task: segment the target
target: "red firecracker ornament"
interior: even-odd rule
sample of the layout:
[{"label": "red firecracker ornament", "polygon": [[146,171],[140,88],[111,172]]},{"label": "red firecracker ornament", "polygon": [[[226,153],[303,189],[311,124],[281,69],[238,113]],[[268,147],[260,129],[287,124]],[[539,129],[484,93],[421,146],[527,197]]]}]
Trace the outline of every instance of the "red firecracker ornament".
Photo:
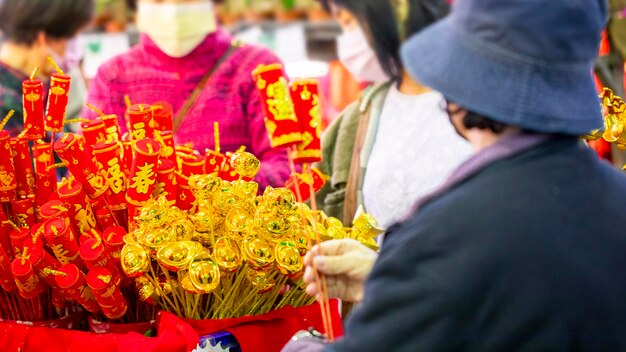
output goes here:
[{"label": "red firecracker ornament", "polygon": [[126,197],[127,202],[133,205],[140,207],[152,198],[153,193],[155,186],[161,145],[153,139],[146,138],[136,142],[135,147],[135,158],[128,182]]},{"label": "red firecracker ornament", "polygon": [[53,132],[62,132],[64,120],[65,120],[71,81],[71,77],[60,73],[56,73],[51,76],[51,80],[47,108],[46,121],[46,130]]},{"label": "red firecracker ornament", "polygon": [[16,198],[17,180],[14,164],[14,160],[11,156],[13,155],[10,141],[10,136],[8,132],[2,130],[0,133],[0,153],[6,157],[0,158],[0,203],[7,203]]},{"label": "red firecracker ornament", "polygon": [[300,125],[294,110],[287,79],[280,64],[273,64],[271,65],[261,65],[253,71],[252,75],[259,93],[261,97],[261,101],[265,116],[265,121],[268,134],[272,147],[276,148],[283,147],[288,147],[302,142],[302,135],[300,131]]},{"label": "red firecracker ornament", "polygon": [[27,79],[22,82],[22,86],[24,126],[24,131],[21,135],[28,140],[37,140],[45,137],[44,108],[44,89],[43,82],[38,79]]},{"label": "red firecracker ornament", "polygon": [[114,320],[122,318],[125,314],[128,308],[128,304],[121,293],[110,271],[105,268],[99,267],[90,270],[86,277],[86,281],[102,311],[107,318]]}]

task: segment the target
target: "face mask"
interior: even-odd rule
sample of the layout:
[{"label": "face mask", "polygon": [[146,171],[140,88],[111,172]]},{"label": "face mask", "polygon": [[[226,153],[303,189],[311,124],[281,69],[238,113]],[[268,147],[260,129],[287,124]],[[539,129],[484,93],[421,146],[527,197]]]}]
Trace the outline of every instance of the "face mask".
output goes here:
[{"label": "face mask", "polygon": [[375,52],[370,46],[365,34],[361,28],[358,27],[350,31],[346,31],[337,38],[338,55],[340,60],[343,64],[357,80],[367,82],[382,82],[388,80],[389,76],[385,73],[379,62]]},{"label": "face mask", "polygon": [[212,2],[173,4],[162,4],[148,3],[139,1],[137,24],[140,31],[148,35],[163,52],[169,56],[179,58],[187,55],[200,45],[207,35],[214,32],[217,27],[215,15]]}]

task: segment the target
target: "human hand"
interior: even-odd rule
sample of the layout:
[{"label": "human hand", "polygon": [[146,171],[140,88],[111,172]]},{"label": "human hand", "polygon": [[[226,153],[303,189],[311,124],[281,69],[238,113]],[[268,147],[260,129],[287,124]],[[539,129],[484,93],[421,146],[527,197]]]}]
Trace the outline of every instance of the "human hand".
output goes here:
[{"label": "human hand", "polygon": [[371,271],[378,256],[377,252],[370,249],[353,239],[330,240],[315,246],[308,252],[304,259],[305,269],[304,279],[307,284],[306,292],[310,295],[315,295],[320,300],[320,291],[315,278],[315,267],[320,274],[325,275],[328,289],[328,296],[332,298],[339,298],[348,302],[358,302],[362,300],[365,280]]}]

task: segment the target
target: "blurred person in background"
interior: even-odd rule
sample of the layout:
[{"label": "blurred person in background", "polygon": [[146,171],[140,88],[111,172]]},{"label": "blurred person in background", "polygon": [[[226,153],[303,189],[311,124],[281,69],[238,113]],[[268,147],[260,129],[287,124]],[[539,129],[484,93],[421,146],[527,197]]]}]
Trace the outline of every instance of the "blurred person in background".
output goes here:
[{"label": "blurred person in background", "polygon": [[[258,157],[262,164],[261,169],[255,180],[259,183],[262,189],[268,186],[282,186],[290,173],[286,151],[271,148],[264,121],[260,98],[250,73],[259,65],[280,63],[279,59],[267,49],[251,45],[238,45],[226,31],[217,25],[213,2],[209,0],[139,0],[137,6],[137,26],[141,34],[140,43],[127,53],[115,58],[101,66],[90,86],[88,102],[107,113],[117,115],[123,130],[127,130],[124,119],[126,95],[135,104],[152,104],[159,101],[169,102],[174,107],[174,126],[176,144],[192,143],[194,148],[201,152],[214,148],[213,122],[219,122],[221,137],[221,151],[234,152],[242,146]],[[86,109],[82,114],[87,117],[96,117],[95,113]]]},{"label": "blurred person in background", "polygon": [[[90,22],[93,12],[93,0],[8,0],[0,2],[0,27],[3,37],[3,43],[0,49],[0,115],[4,116],[11,110],[15,110],[15,115],[5,128],[13,138],[23,130],[22,87],[22,81],[31,75],[35,68],[39,68],[38,77],[46,83],[55,70],[46,58],[52,57],[66,73],[73,77],[72,72],[76,72],[79,59],[76,54],[80,49],[74,39],[80,30]],[[83,105],[84,98],[79,91],[75,93],[70,92],[70,101]],[[80,88],[83,82],[76,80],[72,82],[72,87]],[[78,111],[68,110],[68,117]]]},{"label": "blurred person in background", "polygon": [[363,205],[366,211],[374,216],[382,227],[387,228],[409,215],[415,202],[440,184],[456,166],[468,157],[471,151],[469,144],[456,134],[445,118],[445,112],[441,110],[442,96],[408,76],[401,61],[399,51],[404,40],[442,18],[448,13],[449,7],[444,0],[405,0],[391,1],[369,0],[322,0],[323,5],[329,10],[342,27],[343,33],[337,40],[339,59],[358,81],[375,83],[364,91],[359,101],[348,107],[329,127],[323,137],[323,161],[317,166],[332,178],[317,195],[318,205],[329,215],[343,220],[346,225],[350,224],[358,207]]},{"label": "blurred person in background", "polygon": [[602,115],[592,71],[607,13],[606,0],[589,0],[572,5],[571,0],[467,0],[455,2],[450,16],[408,40],[401,53],[410,75],[444,94],[448,121],[474,147],[474,155],[454,172],[444,185],[421,200],[412,218],[389,232],[378,258],[376,253],[353,240],[326,241],[307,255],[305,277],[309,294],[319,294],[313,267],[325,275],[329,293],[347,299],[364,300],[347,322],[344,338],[328,346],[311,334],[299,333],[283,352],[438,351],[556,351],[569,352],[626,351],[626,256],[626,244],[624,208],[626,204],[626,176],[597,157],[578,137],[602,126]]}]

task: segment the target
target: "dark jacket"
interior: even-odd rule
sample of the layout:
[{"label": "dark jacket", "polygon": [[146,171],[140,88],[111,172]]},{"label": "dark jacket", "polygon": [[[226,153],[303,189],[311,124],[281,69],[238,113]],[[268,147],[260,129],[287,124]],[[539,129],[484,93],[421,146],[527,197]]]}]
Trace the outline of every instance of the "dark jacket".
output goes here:
[{"label": "dark jacket", "polygon": [[424,205],[418,214],[387,236],[378,261],[367,283],[364,303],[348,320],[345,340],[325,349],[336,351],[456,351],[626,351],[626,177],[602,162],[590,151],[580,146],[575,138],[563,137],[543,144],[512,157],[491,164],[443,195]]}]

